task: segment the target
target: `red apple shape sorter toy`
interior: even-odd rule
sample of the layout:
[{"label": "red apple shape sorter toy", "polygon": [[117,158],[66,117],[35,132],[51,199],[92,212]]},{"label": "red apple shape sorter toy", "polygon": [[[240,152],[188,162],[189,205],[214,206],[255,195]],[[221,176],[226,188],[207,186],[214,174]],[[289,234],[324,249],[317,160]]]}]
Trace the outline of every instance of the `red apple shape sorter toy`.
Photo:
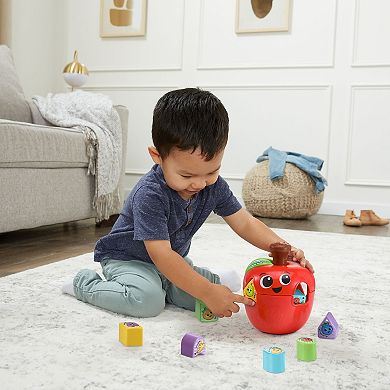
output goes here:
[{"label": "red apple shape sorter toy", "polygon": [[318,337],[324,339],[334,339],[337,337],[339,330],[339,326],[336,320],[330,311],[327,314],[321,323],[318,328]]},{"label": "red apple shape sorter toy", "polygon": [[143,328],[138,324],[134,322],[123,322],[119,324],[119,341],[125,346],[143,346]]},{"label": "red apple shape sorter toy", "polygon": [[302,267],[299,263],[287,260],[292,246],[282,243],[275,243],[270,246],[273,259],[261,258],[251,261],[246,270],[243,283],[243,295],[254,301],[254,306],[245,305],[247,316],[253,326],[263,332],[273,334],[286,334],[295,332],[304,326],[310,315],[313,303],[315,290],[315,280],[313,274],[306,268]]}]

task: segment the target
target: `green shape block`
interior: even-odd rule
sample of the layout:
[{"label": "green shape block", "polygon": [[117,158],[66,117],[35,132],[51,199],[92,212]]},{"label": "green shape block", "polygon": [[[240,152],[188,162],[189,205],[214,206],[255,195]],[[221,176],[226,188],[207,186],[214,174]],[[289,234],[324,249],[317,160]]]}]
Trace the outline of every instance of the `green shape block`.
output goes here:
[{"label": "green shape block", "polygon": [[297,340],[297,359],[303,361],[315,361],[317,358],[317,348],[316,341],[310,338],[306,337],[302,337]]},{"label": "green shape block", "polygon": [[217,318],[207,307],[202,301],[197,299],[195,305],[195,314],[199,321],[204,322],[214,322],[218,320],[218,316]]},{"label": "green shape block", "polygon": [[254,268],[259,266],[272,265],[274,265],[273,264],[270,258],[257,258],[250,263],[246,269],[245,273]]}]

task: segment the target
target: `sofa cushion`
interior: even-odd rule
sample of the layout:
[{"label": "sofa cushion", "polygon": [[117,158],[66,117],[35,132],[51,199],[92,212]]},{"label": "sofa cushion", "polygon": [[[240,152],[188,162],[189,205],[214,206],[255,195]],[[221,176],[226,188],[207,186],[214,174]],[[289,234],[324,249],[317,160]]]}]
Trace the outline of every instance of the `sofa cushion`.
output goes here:
[{"label": "sofa cushion", "polygon": [[24,96],[23,91],[18,78],[10,49],[4,45],[0,45],[0,119],[6,119],[31,123],[31,112],[28,104]]},{"label": "sofa cushion", "polygon": [[0,154],[0,168],[6,167],[17,168],[59,168],[88,167],[88,158],[85,145],[84,134],[79,130],[67,128],[43,126],[20,122],[0,120],[0,145],[2,145],[2,150]]}]

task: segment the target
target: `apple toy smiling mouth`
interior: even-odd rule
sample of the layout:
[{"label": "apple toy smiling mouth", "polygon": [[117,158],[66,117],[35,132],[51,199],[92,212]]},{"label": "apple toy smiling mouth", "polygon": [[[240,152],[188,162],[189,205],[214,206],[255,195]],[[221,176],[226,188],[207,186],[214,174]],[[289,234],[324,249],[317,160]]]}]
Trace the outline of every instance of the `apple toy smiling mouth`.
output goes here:
[{"label": "apple toy smiling mouth", "polygon": [[279,293],[282,289],[282,287],[277,287],[279,288],[272,288],[272,289],[275,293]]}]

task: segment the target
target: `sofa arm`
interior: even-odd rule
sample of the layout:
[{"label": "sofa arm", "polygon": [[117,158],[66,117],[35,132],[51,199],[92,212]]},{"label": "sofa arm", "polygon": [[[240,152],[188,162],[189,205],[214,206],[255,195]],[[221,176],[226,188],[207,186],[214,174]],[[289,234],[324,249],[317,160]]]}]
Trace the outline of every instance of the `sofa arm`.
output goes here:
[{"label": "sofa arm", "polygon": [[[118,113],[120,118],[122,133],[122,160],[121,173],[118,185],[119,192],[121,201],[120,206],[116,213],[119,213],[122,209],[125,195],[124,190],[124,182],[126,161],[127,149],[128,123],[129,112],[126,106],[120,105],[115,105],[114,107]],[[34,124],[53,127],[54,125],[49,122],[44,118],[35,104],[32,100],[29,100],[28,103],[29,104],[32,116],[32,121]]]},{"label": "sofa arm", "polygon": [[32,100],[31,99],[27,101],[27,102],[30,108],[32,119],[32,123],[34,124],[48,126],[53,127],[51,126],[55,126],[52,124],[43,117],[38,108]]},{"label": "sofa arm", "polygon": [[118,187],[121,201],[121,205],[118,213],[122,210],[123,204],[125,200],[124,182],[126,162],[127,150],[128,125],[129,112],[126,106],[120,105],[115,105],[114,107],[118,113],[120,118],[122,131],[122,160],[121,173],[119,182]]}]

